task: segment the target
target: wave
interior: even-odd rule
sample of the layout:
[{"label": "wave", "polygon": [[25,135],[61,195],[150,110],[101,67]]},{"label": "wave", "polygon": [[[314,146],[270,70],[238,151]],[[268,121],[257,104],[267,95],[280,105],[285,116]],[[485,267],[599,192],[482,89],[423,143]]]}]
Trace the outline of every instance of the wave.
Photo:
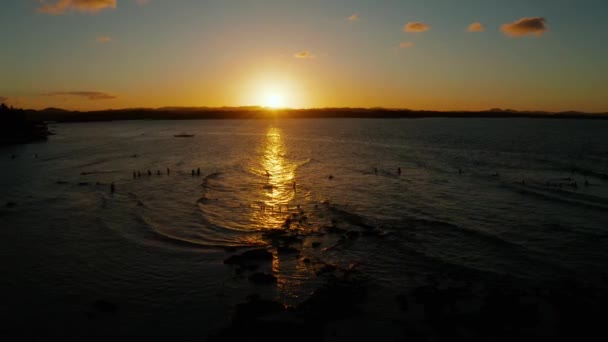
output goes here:
[{"label": "wave", "polygon": [[522,194],[532,196],[557,203],[561,203],[596,209],[604,211],[608,210],[608,199],[601,197],[588,194],[576,193],[577,192],[560,189],[552,189],[535,185],[511,184],[510,187]]}]

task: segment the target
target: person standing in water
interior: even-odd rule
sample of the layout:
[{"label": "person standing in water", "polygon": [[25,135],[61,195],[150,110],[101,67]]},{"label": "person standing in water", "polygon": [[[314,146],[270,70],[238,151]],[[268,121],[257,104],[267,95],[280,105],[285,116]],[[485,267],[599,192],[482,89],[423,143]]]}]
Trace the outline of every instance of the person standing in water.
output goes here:
[{"label": "person standing in water", "polygon": [[197,176],[200,176],[201,175],[200,168],[197,168]]},{"label": "person standing in water", "polygon": [[399,166],[397,172],[398,170],[398,175],[401,175],[402,173],[402,171],[400,167]]},{"label": "person standing in water", "polygon": [[110,186],[110,190],[112,194],[113,193],[115,192],[115,184],[112,182]]}]

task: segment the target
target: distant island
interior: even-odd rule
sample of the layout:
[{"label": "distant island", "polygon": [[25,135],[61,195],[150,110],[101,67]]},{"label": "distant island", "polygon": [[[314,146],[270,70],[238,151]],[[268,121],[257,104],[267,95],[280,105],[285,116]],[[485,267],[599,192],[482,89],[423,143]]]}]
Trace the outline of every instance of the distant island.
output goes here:
[{"label": "distant island", "polygon": [[77,122],[128,120],[181,120],[204,119],[247,119],[290,118],[296,119],[305,118],[392,118],[397,119],[430,118],[531,118],[608,119],[608,113],[588,113],[572,111],[564,112],[556,112],[524,111],[493,109],[485,111],[427,111],[403,109],[368,108],[326,108],[304,109],[269,109],[261,107],[223,107],[219,108],[197,107],[165,107],[156,109],[148,108],[138,108],[92,111],[73,111],[56,108],[49,108],[42,110],[26,110],[28,118],[37,121]]},{"label": "distant island", "polygon": [[2,121],[0,128],[0,146],[5,145],[23,143],[44,140],[51,134],[48,129],[46,123],[42,120],[37,118],[33,115],[31,110],[27,111],[10,107],[2,103],[0,106],[0,117]]}]

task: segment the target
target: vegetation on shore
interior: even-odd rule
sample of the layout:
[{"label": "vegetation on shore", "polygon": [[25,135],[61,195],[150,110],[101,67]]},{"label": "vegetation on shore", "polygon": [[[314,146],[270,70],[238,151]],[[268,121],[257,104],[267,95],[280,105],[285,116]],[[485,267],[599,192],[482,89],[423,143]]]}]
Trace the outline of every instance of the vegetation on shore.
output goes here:
[{"label": "vegetation on shore", "polygon": [[50,108],[40,111],[28,110],[28,115],[38,120],[45,121],[76,122],[125,120],[161,120],[224,119],[262,119],[279,117],[284,118],[401,118],[420,118],[433,117],[456,118],[502,118],[519,117],[554,118],[608,119],[608,113],[600,113],[564,112],[557,113],[520,111],[495,109],[477,112],[467,111],[422,111],[403,109],[365,108],[326,108],[304,109],[269,109],[261,107],[225,107],[219,108],[197,107],[166,107],[157,109],[143,108],[91,111],[84,112]]},{"label": "vegetation on shore", "polygon": [[0,126],[0,145],[5,145],[30,142],[34,141],[45,140],[50,133],[46,124],[29,116],[27,111],[10,107],[2,103],[0,106],[0,116],[2,119],[2,123]]}]

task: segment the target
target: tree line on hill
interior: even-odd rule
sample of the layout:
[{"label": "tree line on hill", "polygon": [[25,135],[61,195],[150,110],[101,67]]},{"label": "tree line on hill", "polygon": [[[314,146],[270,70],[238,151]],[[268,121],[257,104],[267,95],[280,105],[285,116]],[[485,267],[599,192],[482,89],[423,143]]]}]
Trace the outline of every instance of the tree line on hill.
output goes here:
[{"label": "tree line on hill", "polygon": [[26,110],[10,107],[3,103],[0,106],[0,120],[2,121],[0,125],[0,145],[5,145],[19,143],[23,143],[41,140],[45,140],[50,134],[47,126],[44,122],[32,118]]}]

